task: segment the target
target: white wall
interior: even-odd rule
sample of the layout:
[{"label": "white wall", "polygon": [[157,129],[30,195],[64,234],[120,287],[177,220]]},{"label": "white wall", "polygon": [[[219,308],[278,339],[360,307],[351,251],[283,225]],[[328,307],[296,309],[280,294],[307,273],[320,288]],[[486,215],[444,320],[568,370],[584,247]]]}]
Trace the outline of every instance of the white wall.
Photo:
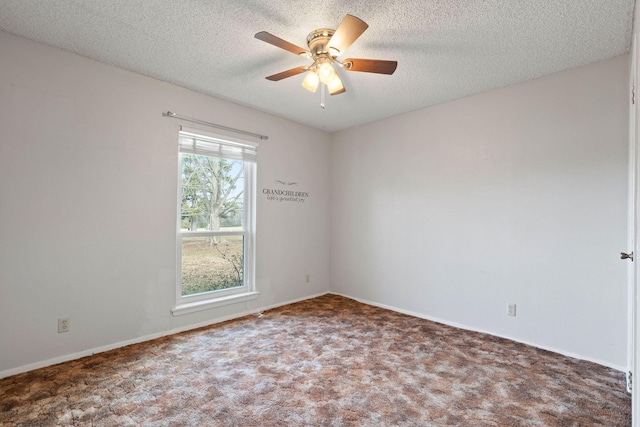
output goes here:
[{"label": "white wall", "polygon": [[[0,377],[53,362],[325,292],[332,291],[579,356],[622,369],[626,362],[625,265],[617,257],[625,247],[628,57],[622,57],[363,126],[331,135],[0,32]],[[166,110],[268,135],[270,139],[260,146],[258,174],[257,300],[173,318],[169,311],[174,306],[177,139],[178,121],[160,116]],[[275,187],[275,180],[294,181],[311,196],[303,206],[268,201],[260,190]],[[56,318],[69,315],[72,319],[72,332],[57,335]],[[518,317],[506,317],[506,302],[518,303]],[[304,284],[304,274],[311,274],[311,284]]]},{"label": "white wall", "polygon": [[[222,101],[0,32],[0,263],[0,377],[67,358],[207,322],[325,292],[329,290],[329,181],[330,137],[324,133],[230,103]],[[179,121],[160,116],[167,110],[229,126],[269,135],[259,150],[258,183],[257,287],[261,294],[258,300],[177,317],[170,314],[175,302],[176,248],[177,134]],[[296,189],[310,193],[304,206],[268,201],[260,190],[275,187],[275,179],[300,183]],[[57,334],[58,316],[71,316],[70,333]],[[311,284],[305,284],[305,274],[311,274]]]},{"label": "white wall", "polygon": [[[627,162],[629,56],[621,57],[336,133],[332,143],[332,291],[376,303],[574,355],[620,369],[626,368],[626,264],[619,260],[619,252],[626,250]],[[517,303],[517,317],[506,317],[507,302]]]}]

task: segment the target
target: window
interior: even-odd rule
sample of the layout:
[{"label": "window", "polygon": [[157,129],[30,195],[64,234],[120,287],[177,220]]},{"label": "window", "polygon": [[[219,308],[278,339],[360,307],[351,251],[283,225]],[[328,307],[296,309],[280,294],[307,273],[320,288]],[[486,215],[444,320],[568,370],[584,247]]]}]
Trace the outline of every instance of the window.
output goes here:
[{"label": "window", "polygon": [[177,306],[173,314],[188,310],[208,308],[212,305],[235,302],[242,298],[248,299],[257,297],[254,285],[254,229],[255,179],[257,144],[227,137],[223,137],[184,128],[179,133],[179,185],[177,239],[178,266],[177,289]]}]

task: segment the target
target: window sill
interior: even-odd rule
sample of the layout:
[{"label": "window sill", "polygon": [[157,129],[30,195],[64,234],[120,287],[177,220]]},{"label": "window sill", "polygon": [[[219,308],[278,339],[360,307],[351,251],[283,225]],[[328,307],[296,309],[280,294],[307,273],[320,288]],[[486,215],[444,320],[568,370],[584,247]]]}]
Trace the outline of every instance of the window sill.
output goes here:
[{"label": "window sill", "polygon": [[234,304],[257,299],[259,295],[259,292],[246,292],[244,293],[238,294],[212,299],[205,300],[182,304],[178,304],[172,311],[173,316],[178,316],[214,308],[232,304]]}]

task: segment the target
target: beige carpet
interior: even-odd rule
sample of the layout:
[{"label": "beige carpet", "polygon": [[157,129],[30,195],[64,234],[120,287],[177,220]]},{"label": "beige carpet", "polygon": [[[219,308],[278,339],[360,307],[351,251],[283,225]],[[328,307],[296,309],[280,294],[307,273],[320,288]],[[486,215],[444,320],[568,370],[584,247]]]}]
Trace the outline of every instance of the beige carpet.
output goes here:
[{"label": "beige carpet", "polygon": [[104,353],[0,380],[0,426],[439,426],[631,426],[631,403],[621,372],[491,336],[469,332],[355,302],[346,298],[329,295],[265,312],[262,317],[252,316]]}]

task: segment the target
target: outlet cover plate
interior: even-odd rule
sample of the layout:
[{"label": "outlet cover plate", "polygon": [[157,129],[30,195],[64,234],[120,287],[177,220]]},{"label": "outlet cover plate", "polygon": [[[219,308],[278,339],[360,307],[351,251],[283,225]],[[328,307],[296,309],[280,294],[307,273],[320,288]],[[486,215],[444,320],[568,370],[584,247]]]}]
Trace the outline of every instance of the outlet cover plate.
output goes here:
[{"label": "outlet cover plate", "polygon": [[71,331],[70,330],[70,318],[68,317],[60,317],[62,318],[58,318],[58,333],[62,333]]}]

